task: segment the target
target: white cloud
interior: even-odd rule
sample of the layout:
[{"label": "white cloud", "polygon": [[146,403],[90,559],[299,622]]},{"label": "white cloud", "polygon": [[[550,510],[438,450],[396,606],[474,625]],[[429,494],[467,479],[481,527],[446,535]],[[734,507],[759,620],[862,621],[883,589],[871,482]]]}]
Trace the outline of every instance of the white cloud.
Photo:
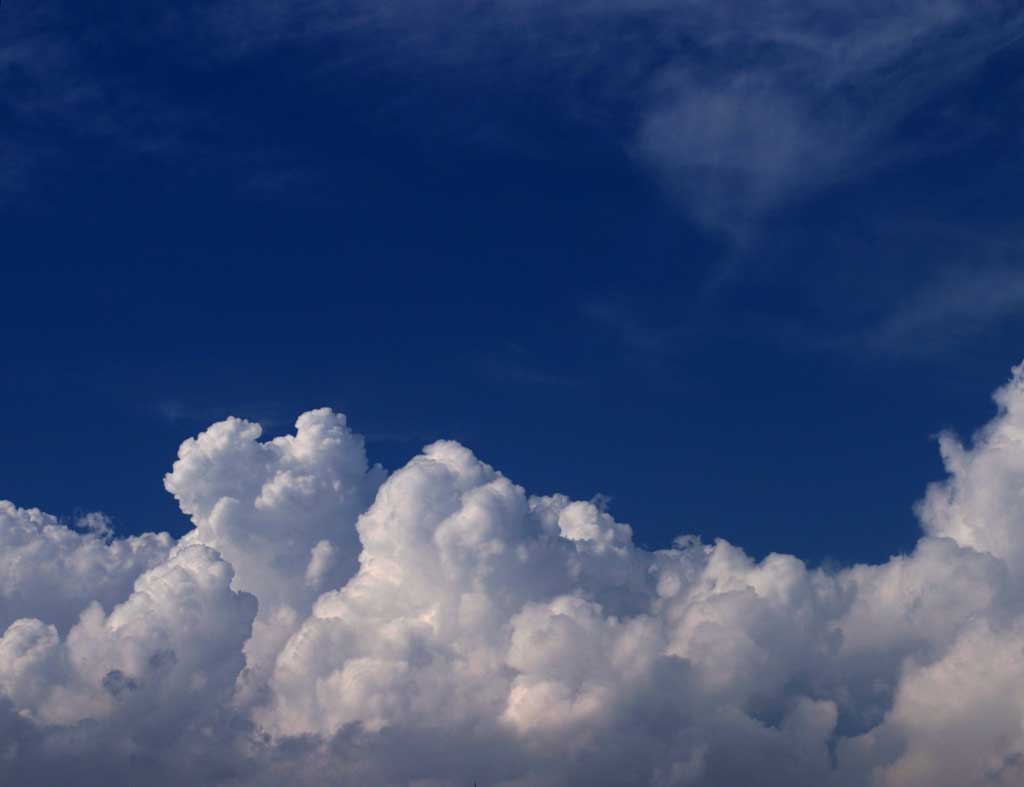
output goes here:
[{"label": "white cloud", "polygon": [[235,568],[235,588],[259,595],[260,607],[253,638],[247,645],[248,667],[244,679],[249,695],[261,691],[271,659],[292,627],[309,614],[313,601],[324,591],[343,585],[356,571],[359,545],[354,525],[357,516],[366,508],[383,476],[381,467],[368,467],[362,438],[349,430],[344,416],[325,408],[305,413],[295,422],[296,433],[260,443],[261,426],[234,417],[215,424],[197,437],[184,442],[171,472],[165,478],[165,487],[176,497],[183,512],[191,516],[196,528],[184,537],[183,543],[207,545],[217,550]]},{"label": "white cloud", "polygon": [[90,533],[74,532],[42,513],[0,505],[0,603],[6,630],[0,638],[0,781],[31,786],[63,782],[74,773],[81,784],[316,785],[423,784],[559,785],[564,784],[736,785],[754,777],[764,785],[931,787],[1018,784],[1024,773],[1024,610],[1022,521],[1024,370],[996,393],[999,413],[968,446],[943,438],[949,479],[930,488],[919,508],[925,535],[911,554],[836,571],[810,570],[797,557],[775,554],[756,562],[734,545],[681,537],[672,548],[651,553],[632,544],[631,531],[596,503],[532,496],[456,442],[436,442],[385,480],[342,417],[323,409],[300,416],[294,434],[263,442],[257,425],[229,418],[184,443],[166,483],[196,527],[175,546],[166,535],[111,540],[98,519]]},{"label": "white cloud", "polygon": [[172,546],[172,539],[165,533],[110,540],[98,525],[108,523],[94,514],[87,521],[94,526],[82,533],[64,526],[54,517],[35,509],[19,509],[8,501],[0,500],[0,628],[5,628],[19,617],[40,617],[66,631],[74,623],[82,609],[94,600],[109,608],[127,598],[137,577],[145,571],[164,561]]},{"label": "white cloud", "polygon": [[953,434],[944,434],[939,438],[942,456],[950,476],[946,482],[931,485],[919,507],[919,514],[926,532],[954,539],[957,543],[1002,559],[1013,578],[1020,581],[1024,572],[1024,460],[1024,367],[1016,367],[1012,381],[994,394],[1001,415],[977,434],[972,449],[965,448]]},{"label": "white cloud", "polygon": [[56,628],[39,620],[23,618],[12,623],[0,642],[0,686],[26,716],[44,724],[68,725],[85,719],[102,720],[127,713],[149,724],[165,717],[171,722],[203,712],[210,705],[229,701],[236,677],[243,665],[242,647],[249,637],[257,603],[254,597],[229,590],[233,570],[211,549],[199,546],[180,546],[160,565],[140,576],[131,595],[107,614],[98,602],[87,607],[65,638],[59,637]]}]

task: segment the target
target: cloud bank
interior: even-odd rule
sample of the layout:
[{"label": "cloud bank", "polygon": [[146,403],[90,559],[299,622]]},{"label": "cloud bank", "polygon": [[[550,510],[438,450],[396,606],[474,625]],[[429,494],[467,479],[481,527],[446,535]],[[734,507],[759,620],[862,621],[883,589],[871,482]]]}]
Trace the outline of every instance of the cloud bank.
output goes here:
[{"label": "cloud bank", "polygon": [[532,495],[454,441],[437,441],[390,476],[367,461],[362,439],[326,408],[301,415],[294,434],[262,442],[260,426],[233,417],[184,442],[164,484],[196,526],[177,543],[164,533],[116,539],[95,516],[75,530],[40,512],[0,502],[0,783],[21,785],[303,785],[739,785],[878,787],[1020,785],[1024,776],[1024,367],[995,396],[999,413],[966,445],[946,434],[939,441],[949,478],[928,488],[918,507],[923,534],[914,551],[881,564],[811,570],[796,557],[777,553],[756,562],[735,545],[682,535],[669,550],[645,551],[600,502]]}]

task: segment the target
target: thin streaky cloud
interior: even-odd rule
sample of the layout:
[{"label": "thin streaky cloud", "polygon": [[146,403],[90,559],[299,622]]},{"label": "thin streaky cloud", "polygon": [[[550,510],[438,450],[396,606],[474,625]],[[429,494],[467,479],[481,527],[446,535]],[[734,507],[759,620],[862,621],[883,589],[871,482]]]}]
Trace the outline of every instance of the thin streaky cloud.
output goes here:
[{"label": "thin streaky cloud", "polygon": [[[909,154],[906,148],[886,142],[886,134],[928,100],[964,79],[1000,50],[1018,42],[1024,28],[1024,11],[1014,3],[922,2],[776,2],[757,4],[695,0],[683,3],[614,1],[556,4],[547,0],[463,4],[447,0],[406,3],[271,2],[267,0],[141,7],[137,31],[125,23],[109,28],[100,20],[90,28],[91,37],[149,38],[156,57],[209,69],[287,44],[318,45],[328,75],[331,60],[358,69],[385,66],[411,78],[429,63],[537,76],[569,98],[565,105],[615,139],[702,224],[744,242],[762,219],[796,200]],[[129,149],[170,153],[192,144],[187,131],[196,119],[215,127],[217,108],[161,99],[128,74],[111,75],[94,67],[75,30],[61,27],[63,5],[44,19],[18,12],[11,30],[0,39],[0,58],[10,87],[12,74],[31,87],[28,91],[5,90],[3,102],[30,128],[55,125]],[[29,169],[40,152],[33,144],[7,137],[8,153]],[[145,122],[163,114],[164,123]]]},{"label": "thin streaky cloud", "polygon": [[945,272],[909,298],[868,332],[865,341],[870,350],[884,354],[912,356],[932,356],[957,347],[1007,320],[1024,315],[1024,268],[997,267],[979,270],[967,269]]}]

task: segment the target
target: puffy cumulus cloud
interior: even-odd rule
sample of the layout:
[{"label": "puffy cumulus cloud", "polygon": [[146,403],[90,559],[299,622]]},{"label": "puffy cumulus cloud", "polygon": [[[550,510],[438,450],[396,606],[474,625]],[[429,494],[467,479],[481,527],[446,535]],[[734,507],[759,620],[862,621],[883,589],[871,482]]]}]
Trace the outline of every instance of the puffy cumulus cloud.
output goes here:
[{"label": "puffy cumulus cloud", "polygon": [[1020,492],[1024,486],[1024,370],[1018,366],[1011,382],[994,394],[1002,416],[989,423],[976,437],[973,450],[966,449],[953,434],[944,434],[939,438],[942,456],[950,476],[947,481],[931,486],[918,509],[926,531],[933,535],[948,537],[965,546],[1002,558],[1015,577],[1024,572],[1024,495]]},{"label": "puffy cumulus cloud", "polygon": [[[274,702],[261,716],[267,727],[284,734],[316,733],[330,735],[354,722],[374,730],[397,724],[496,722],[504,713],[515,668],[508,663],[508,629],[525,605],[573,592],[590,556],[608,575],[592,572],[594,596],[628,594],[629,567],[643,575],[644,567],[625,547],[628,531],[590,503],[571,503],[565,498],[529,499],[522,490],[455,442],[435,443],[388,480],[357,525],[363,546],[359,572],[341,589],[322,595],[308,619],[280,652],[272,683]],[[624,544],[617,553],[606,554],[617,538]]]},{"label": "puffy cumulus cloud", "polygon": [[102,515],[91,514],[84,517],[79,530],[66,527],[55,518],[36,509],[20,509],[8,501],[0,500],[0,628],[5,628],[16,619],[26,617],[42,618],[65,632],[92,600],[109,608],[127,598],[138,576],[166,559],[172,547],[172,539],[166,534],[151,534],[123,539],[112,539],[109,524]]},{"label": "puffy cumulus cloud", "polygon": [[13,622],[0,640],[0,687],[24,716],[40,722],[60,725],[130,714],[136,723],[151,724],[156,720],[188,719],[205,706],[229,700],[236,677],[243,665],[241,648],[249,637],[256,608],[256,598],[230,590],[232,570],[212,549],[200,546],[182,546],[175,549],[166,561],[139,577],[130,596],[107,614],[97,601],[85,609],[66,637],[61,638],[54,626],[37,619],[22,618]]},{"label": "puffy cumulus cloud", "polygon": [[896,787],[927,784],[1020,785],[1024,779],[1024,689],[1024,622],[1018,618],[1012,622],[997,623],[982,619],[967,626],[942,658],[932,660],[913,658],[906,666],[892,708],[883,724],[862,736],[841,742],[840,761],[849,771],[862,772],[872,769],[875,784]]},{"label": "puffy cumulus cloud", "polygon": [[324,591],[343,585],[356,569],[360,548],[354,525],[358,515],[366,508],[383,476],[382,468],[368,466],[362,438],[348,430],[344,416],[325,408],[305,413],[295,423],[295,434],[260,442],[261,426],[234,417],[221,421],[179,447],[178,459],[165,478],[165,488],[175,496],[183,512],[190,516],[196,528],[185,536],[182,543],[207,545],[217,550],[235,569],[234,587],[259,595],[259,611],[252,640],[247,645],[248,665],[243,681],[251,695],[260,692],[274,655],[301,620],[309,614],[313,601]]},{"label": "puffy cumulus cloud", "polygon": [[384,474],[380,466],[369,468],[362,438],[348,430],[345,417],[326,408],[305,413],[295,423],[295,433],[262,442],[260,425],[230,417],[182,444],[171,472],[165,478],[165,488],[175,496],[183,512],[191,517],[196,529],[184,538],[189,543],[203,543],[219,551],[235,567],[237,588],[250,591],[259,589],[262,606],[303,606],[322,591],[341,585],[354,573],[360,548],[354,527],[357,516],[367,508]]},{"label": "puffy cumulus cloud", "polygon": [[225,785],[493,784],[531,786],[574,784],[725,785],[741,784],[874,787],[1017,785],[1024,776],[1024,538],[1019,497],[1024,485],[1024,370],[996,393],[998,415],[966,445],[947,435],[940,442],[950,476],[927,490],[919,508],[924,534],[914,550],[882,564],[811,570],[795,556],[775,554],[756,561],[735,545],[682,536],[668,550],[644,551],[598,500],[532,496],[458,443],[437,441],[389,477],[367,462],[362,443],[340,416],[323,409],[300,416],[294,434],[262,442],[259,426],[232,418],[185,442],[166,484],[196,528],[174,545],[166,535],[114,540],[98,518],[86,533],[69,529],[42,513],[2,506],[4,634],[0,638],[0,781],[34,786],[61,782]]}]

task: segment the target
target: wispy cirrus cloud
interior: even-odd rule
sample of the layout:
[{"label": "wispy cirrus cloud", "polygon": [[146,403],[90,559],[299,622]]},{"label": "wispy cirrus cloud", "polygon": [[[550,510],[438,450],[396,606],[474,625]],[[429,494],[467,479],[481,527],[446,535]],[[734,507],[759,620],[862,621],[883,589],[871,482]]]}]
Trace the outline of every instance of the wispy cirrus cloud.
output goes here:
[{"label": "wispy cirrus cloud", "polygon": [[1024,11],[1016,3],[994,0],[809,2],[779,0],[763,3],[658,0],[492,1],[420,0],[413,2],[225,0],[211,3],[141,4],[123,18],[100,14],[90,19],[61,4],[42,12],[15,7],[0,40],[1,107],[14,120],[5,145],[22,170],[45,153],[45,144],[27,139],[43,125],[143,149],[172,151],[196,117],[217,117],[216,105],[159,94],[146,79],[96,57],[107,39],[144,43],[155,63],[215,69],[274,48],[303,46],[320,59],[305,78],[328,80],[334,68],[386,68],[414,83],[425,64],[481,73],[479,89],[500,90],[504,82],[526,79],[538,90],[551,90],[566,111],[592,124],[627,149],[700,223],[741,237],[750,225],[798,198],[907,154],[907,146],[893,145],[886,136],[925,102],[965,77],[995,53],[1019,40],[1024,27]]},{"label": "wispy cirrus cloud", "polygon": [[1024,264],[1015,267],[965,268],[944,271],[901,303],[868,332],[865,338],[866,346],[872,351],[888,355],[919,357],[935,356],[959,347],[1012,318],[1024,315]]},{"label": "wispy cirrus cloud", "polygon": [[1017,3],[902,0],[896,3],[775,0],[767,3],[643,0],[585,0],[573,3],[427,0],[411,3],[364,3],[246,4],[246,13],[217,18],[221,32],[241,47],[362,32],[374,56],[392,63],[431,62],[542,74],[566,96],[568,110],[607,128],[702,224],[742,235],[747,226],[804,194],[861,174],[908,152],[887,142],[886,135],[922,105],[969,74],[992,55],[1017,42],[1024,31],[1024,12]]}]

